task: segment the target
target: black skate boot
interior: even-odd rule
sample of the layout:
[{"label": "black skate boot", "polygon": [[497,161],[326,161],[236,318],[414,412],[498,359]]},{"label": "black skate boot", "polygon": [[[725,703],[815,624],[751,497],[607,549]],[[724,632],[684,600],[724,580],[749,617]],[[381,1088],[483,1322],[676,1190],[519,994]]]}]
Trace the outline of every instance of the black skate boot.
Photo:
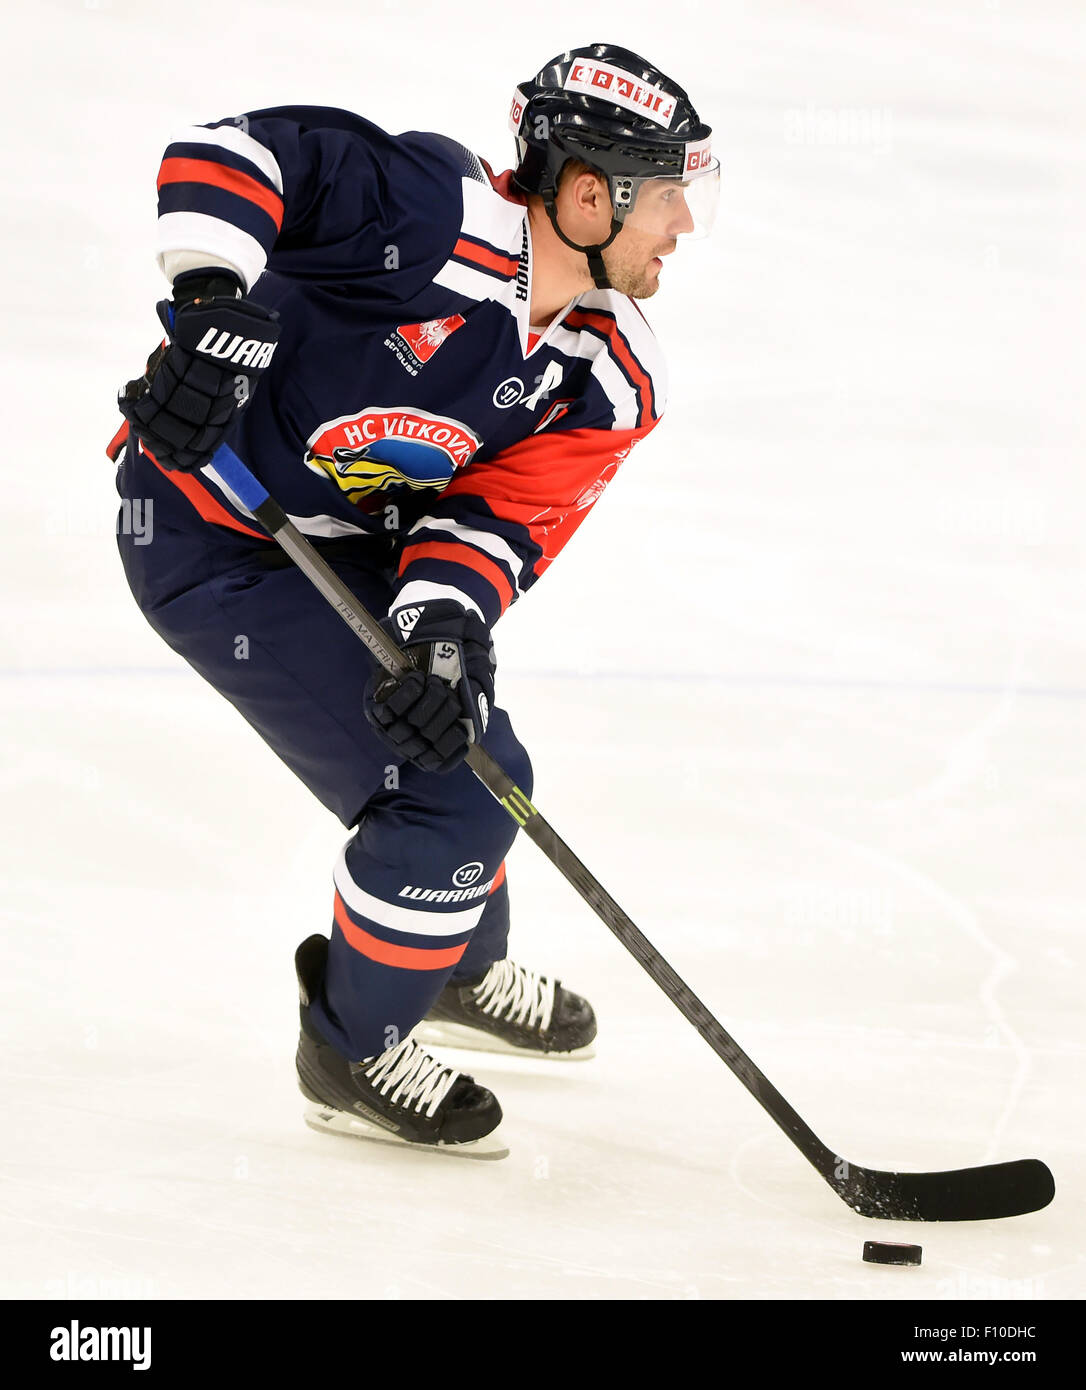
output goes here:
[{"label": "black skate boot", "polygon": [[595,1056],[596,1017],[589,1003],[560,984],[507,960],[501,960],[475,980],[448,983],[426,1018],[417,1027],[413,1035],[430,1044],[528,1056],[544,1056],[556,1060],[580,1060]]},{"label": "black skate boot", "polygon": [[503,1114],[494,1095],[454,1068],[438,1062],[410,1035],[399,1044],[377,1056],[353,1063],[334,1050],[321,1035],[312,1019],[309,1005],[321,988],[329,943],[325,937],[312,936],[299,946],[295,958],[299,984],[301,1030],[296,1060],[299,1087],[307,1100],[305,1122],[316,1130],[440,1150],[481,1158],[503,1158],[509,1151],[496,1131]]}]

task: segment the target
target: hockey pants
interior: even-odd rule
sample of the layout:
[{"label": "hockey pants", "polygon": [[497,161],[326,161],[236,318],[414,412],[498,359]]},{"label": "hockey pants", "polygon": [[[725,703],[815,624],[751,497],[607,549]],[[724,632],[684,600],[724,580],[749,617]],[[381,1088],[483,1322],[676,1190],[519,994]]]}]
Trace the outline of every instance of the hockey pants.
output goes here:
[{"label": "hockey pants", "polygon": [[[148,545],[120,531],[118,542],[129,586],[152,628],[231,703],[324,805],[354,832],[336,864],[333,921],[324,994],[313,1006],[314,1019],[331,1044],[353,1061],[374,1055],[401,1040],[428,1011],[449,978],[471,979],[505,956],[509,916],[503,863],[517,826],[464,765],[447,775],[427,774],[397,760],[363,716],[362,693],[375,659],[279,548],[236,544],[225,531],[182,532],[157,524]],[[325,557],[370,612],[381,618],[388,609],[394,577],[392,546],[386,539],[353,538],[317,543]],[[493,710],[485,746],[530,796],[531,765],[503,709]]]}]

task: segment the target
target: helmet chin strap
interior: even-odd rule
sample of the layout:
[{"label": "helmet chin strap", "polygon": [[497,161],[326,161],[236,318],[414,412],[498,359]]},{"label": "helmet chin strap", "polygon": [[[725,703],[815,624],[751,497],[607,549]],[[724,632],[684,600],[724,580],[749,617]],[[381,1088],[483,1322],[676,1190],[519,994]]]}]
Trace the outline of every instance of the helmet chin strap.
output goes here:
[{"label": "helmet chin strap", "polygon": [[591,246],[580,245],[569,238],[562,230],[558,222],[556,206],[553,191],[542,194],[544,206],[551,224],[561,241],[573,249],[581,252],[587,257],[590,274],[597,289],[613,289],[608,278],[601,252],[612,243],[621,229],[621,224],[618,219],[612,218],[610,234],[605,241]]}]

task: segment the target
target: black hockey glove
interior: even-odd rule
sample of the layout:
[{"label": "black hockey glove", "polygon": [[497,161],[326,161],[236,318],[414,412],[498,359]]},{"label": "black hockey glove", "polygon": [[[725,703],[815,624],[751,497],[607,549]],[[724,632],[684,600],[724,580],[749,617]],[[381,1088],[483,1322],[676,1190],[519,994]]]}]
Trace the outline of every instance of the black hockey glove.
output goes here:
[{"label": "black hockey glove", "polygon": [[118,408],[163,468],[191,472],[207,464],[227,434],[237,409],[243,408],[260,375],[270,363],[279,335],[277,315],[241,296],[242,284],[230,271],[206,269],[182,273],[173,283],[174,301],[161,300],[156,309],[169,337],[150,357],[143,377],[129,382],[118,396]]},{"label": "black hockey glove", "polygon": [[479,616],[447,598],[397,608],[382,625],[404,647],[418,668],[399,679],[380,669],[369,679],[363,700],[367,719],[398,755],[426,772],[448,773],[464,759],[471,744],[482,739],[493,703],[495,662],[489,629]]}]

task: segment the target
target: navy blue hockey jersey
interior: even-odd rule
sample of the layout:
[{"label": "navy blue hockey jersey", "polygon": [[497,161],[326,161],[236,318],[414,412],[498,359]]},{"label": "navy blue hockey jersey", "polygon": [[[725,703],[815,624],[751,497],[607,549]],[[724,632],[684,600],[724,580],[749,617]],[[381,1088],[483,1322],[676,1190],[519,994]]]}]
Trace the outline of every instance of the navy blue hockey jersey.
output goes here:
[{"label": "navy blue hockey jersey", "polygon": [[[415,132],[392,136],[357,115],[332,109],[285,106],[183,131],[167,148],[159,176],[159,260],[168,276],[206,264],[235,268],[253,299],[280,312],[281,337],[272,362],[233,429],[230,443],[303,532],[313,537],[395,533],[400,548],[397,603],[450,596],[492,622],[542,573],[596,501],[630,450],[661,418],[665,386],[657,342],[634,301],[612,290],[578,296],[536,337],[529,322],[533,261],[526,205],[509,181],[446,136]],[[267,542],[259,527],[229,492],[206,474],[166,473],[140,448],[140,479],[165,524],[182,528],[217,526]]]}]

